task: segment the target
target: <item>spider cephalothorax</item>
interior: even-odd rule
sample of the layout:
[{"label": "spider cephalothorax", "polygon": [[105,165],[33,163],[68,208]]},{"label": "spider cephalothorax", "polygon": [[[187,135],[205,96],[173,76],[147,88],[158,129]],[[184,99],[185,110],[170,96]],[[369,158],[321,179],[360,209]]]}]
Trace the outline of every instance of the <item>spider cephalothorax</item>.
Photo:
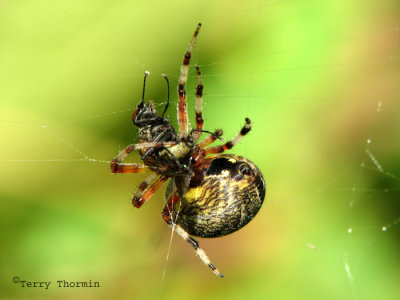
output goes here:
[{"label": "spider cephalothorax", "polygon": [[[164,221],[171,227],[195,249],[202,261],[210,267],[214,273],[221,277],[224,277],[212,263],[196,241],[189,234],[201,237],[215,237],[227,235],[245,226],[258,212],[264,200],[265,194],[265,183],[262,174],[255,164],[243,157],[231,154],[221,154],[239,142],[251,130],[251,121],[247,118],[244,126],[235,138],[220,146],[207,147],[217,139],[221,139],[222,130],[211,132],[203,130],[202,101],[203,86],[199,67],[196,67],[197,75],[197,82],[195,108],[196,126],[193,130],[189,131],[185,86],[187,78],[192,49],[201,26],[199,23],[190,43],[182,64],[178,87],[178,118],[179,132],[175,132],[174,128],[164,116],[169,104],[169,82],[166,76],[168,87],[168,99],[162,115],[157,115],[154,105],[150,102],[145,103],[144,96],[146,79],[150,72],[145,72],[142,99],[132,116],[133,123],[138,127],[140,143],[130,145],[120,152],[110,165],[112,173],[137,173],[153,171],[151,175],[141,183],[132,200],[133,205],[139,208],[170,178],[172,179],[167,187],[166,198],[166,204],[162,213]],[[121,163],[133,150],[139,150],[144,164],[128,163]],[[196,143],[203,132],[210,134],[200,142]]]}]

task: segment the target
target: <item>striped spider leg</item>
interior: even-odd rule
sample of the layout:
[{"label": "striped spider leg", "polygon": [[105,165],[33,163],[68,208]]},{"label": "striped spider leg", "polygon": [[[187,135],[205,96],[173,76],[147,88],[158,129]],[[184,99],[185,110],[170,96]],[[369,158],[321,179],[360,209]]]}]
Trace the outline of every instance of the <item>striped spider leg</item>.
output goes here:
[{"label": "striped spider leg", "polygon": [[185,54],[181,68],[178,86],[178,94],[179,100],[178,104],[177,111],[179,130],[179,138],[181,139],[187,136],[188,132],[188,116],[187,107],[186,92],[185,87],[188,75],[189,66],[191,55],[192,50],[200,29],[202,23],[199,23],[196,29],[193,37],[188,47],[186,54]]},{"label": "striped spider leg", "polygon": [[203,87],[200,70],[198,66],[196,66],[197,78],[196,96],[195,101],[195,110],[196,130],[193,134],[193,138],[195,142],[196,142],[201,135],[204,121],[202,115],[202,103]]},{"label": "striped spider leg", "polygon": [[205,155],[211,154],[222,153],[225,151],[230,149],[242,140],[242,139],[251,129],[251,122],[249,118],[245,118],[245,124],[241,130],[235,137],[235,138],[231,140],[220,146],[211,147],[204,149],[205,151]]},{"label": "striped spider leg", "polygon": [[[164,208],[162,214],[164,220],[168,225],[170,227],[180,236],[192,247],[193,247],[197,254],[204,264],[208,266],[212,271],[213,273],[222,278],[225,276],[214,266],[209,258],[205,252],[200,246],[197,240],[192,237],[178,224],[173,219],[172,213],[174,205],[179,204],[179,195],[174,184],[173,190],[170,195]],[[175,219],[178,217],[176,214]]]}]

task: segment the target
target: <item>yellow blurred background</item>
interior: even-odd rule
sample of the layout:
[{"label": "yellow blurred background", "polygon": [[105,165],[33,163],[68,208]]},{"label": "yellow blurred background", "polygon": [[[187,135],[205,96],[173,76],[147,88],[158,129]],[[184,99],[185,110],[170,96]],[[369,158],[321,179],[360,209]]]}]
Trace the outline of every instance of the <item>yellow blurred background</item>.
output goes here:
[{"label": "yellow blurred background", "polygon": [[[316,0],[220,1],[98,1],[24,0],[0,2],[0,208],[0,294],[1,298],[40,299],[357,299],[398,299],[400,276],[400,101],[399,93],[400,71],[400,3],[395,0],[373,1]],[[203,24],[191,61],[200,66],[203,74],[205,130],[223,128],[225,138],[233,137],[240,129],[246,116],[252,119],[253,128],[249,135],[230,152],[247,157],[259,166],[267,182],[267,197],[261,211],[249,225],[232,235],[215,239],[199,239],[200,244],[226,277],[222,280],[214,276],[180,237],[174,236],[169,250],[171,233],[159,214],[164,205],[162,190],[138,211],[129,201],[145,174],[110,175],[108,162],[125,146],[138,141],[137,132],[131,122],[131,114],[140,99],[144,70],[150,71],[145,99],[153,99],[160,112],[166,100],[166,85],[160,74],[165,72],[171,80],[172,104],[167,114],[176,126],[176,86],[181,62],[196,25],[200,20]],[[101,288],[57,288],[57,280],[100,282]],[[191,120],[194,116],[195,69],[191,67],[188,86],[188,103]],[[22,287],[12,280],[51,281],[50,289]],[[131,161],[139,161],[139,156],[134,154]]]}]

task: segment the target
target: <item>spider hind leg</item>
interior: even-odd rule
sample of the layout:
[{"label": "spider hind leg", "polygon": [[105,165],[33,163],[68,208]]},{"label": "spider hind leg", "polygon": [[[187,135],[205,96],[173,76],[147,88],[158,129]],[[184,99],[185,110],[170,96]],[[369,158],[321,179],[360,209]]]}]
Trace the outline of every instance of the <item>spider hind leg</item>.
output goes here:
[{"label": "spider hind leg", "polygon": [[213,265],[208,257],[202,248],[200,248],[199,244],[196,240],[189,236],[189,234],[178,224],[173,224],[172,227],[182,238],[188,242],[188,244],[194,248],[197,254],[205,265],[206,265],[211,269],[213,273],[222,278],[224,278],[224,275]]}]

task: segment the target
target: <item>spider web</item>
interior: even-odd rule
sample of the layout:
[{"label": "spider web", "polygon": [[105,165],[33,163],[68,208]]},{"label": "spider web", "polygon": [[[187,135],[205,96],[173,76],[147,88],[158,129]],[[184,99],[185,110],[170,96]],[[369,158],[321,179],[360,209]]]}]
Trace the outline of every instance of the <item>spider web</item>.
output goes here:
[{"label": "spider web", "polygon": [[[340,29],[321,28],[333,35],[323,36],[304,24],[303,33],[286,24],[293,18],[315,21],[306,1],[254,1],[244,6],[215,7],[214,11],[189,14],[193,7],[184,8],[191,20],[162,26],[163,35],[154,15],[146,14],[150,20],[143,25],[133,21],[126,35],[114,36],[120,25],[114,27],[115,32],[108,29],[117,14],[127,23],[126,3],[119,3],[110,11],[97,8],[90,12],[81,7],[55,0],[45,0],[39,5],[48,21],[58,17],[72,28],[64,37],[90,49],[80,57],[79,50],[67,43],[61,49],[50,45],[44,50],[54,53],[54,65],[59,69],[40,67],[39,63],[24,64],[34,57],[40,62],[42,49],[29,48],[35,54],[21,59],[23,67],[15,66],[2,59],[5,70],[0,75],[4,82],[1,97],[0,125],[2,129],[0,159],[3,170],[0,187],[3,219],[2,273],[4,296],[27,296],[27,291],[10,282],[14,275],[27,280],[96,280],[102,283],[102,293],[143,298],[178,298],[192,291],[194,298],[242,298],[247,295],[287,298],[376,298],[395,299],[398,279],[399,203],[399,96],[397,92],[400,24],[395,2],[386,1],[380,6],[368,2],[348,7],[354,16],[358,11],[364,16],[350,28],[345,15]],[[129,120],[140,96],[143,72],[150,70],[146,99],[156,99],[157,107],[165,106],[166,88],[161,73],[167,73],[175,87],[182,57],[195,25],[200,18],[204,23],[191,63],[200,65],[205,86],[204,109],[206,129],[224,128],[224,138],[233,137],[242,125],[244,117],[249,116],[253,122],[252,133],[231,152],[250,158],[260,167],[267,181],[267,199],[259,215],[245,228],[232,236],[211,240],[200,240],[201,246],[227,278],[224,282],[217,281],[193,254],[183,240],[174,239],[159,216],[164,191],[158,193],[141,210],[130,209],[129,199],[145,175],[111,176],[108,171],[110,160],[129,143],[137,142],[136,132]],[[189,112],[194,102],[195,73],[192,66],[187,89]],[[93,50],[100,52],[92,60],[114,59],[96,68],[90,58]],[[169,108],[169,116],[175,125],[176,97]],[[21,7],[3,3],[6,12],[24,11]],[[98,291],[79,290],[80,295],[96,298]],[[329,8],[336,10],[338,4],[329,4],[327,8],[315,5],[322,15]],[[136,13],[145,13],[149,7],[145,4],[136,4]],[[8,58],[16,37],[0,56]],[[73,62],[65,53],[74,53],[80,61]],[[298,60],[309,53],[322,56]],[[179,35],[169,47],[168,36]],[[69,69],[69,64],[81,64],[82,68]],[[35,295],[44,297],[44,290],[34,290]],[[58,295],[69,295],[70,291],[57,291]],[[238,34],[227,35],[243,27]],[[32,88],[45,85],[45,90]],[[130,159],[139,161],[135,153]],[[22,93],[25,86],[31,93]],[[281,35],[291,37],[282,41]]]}]

